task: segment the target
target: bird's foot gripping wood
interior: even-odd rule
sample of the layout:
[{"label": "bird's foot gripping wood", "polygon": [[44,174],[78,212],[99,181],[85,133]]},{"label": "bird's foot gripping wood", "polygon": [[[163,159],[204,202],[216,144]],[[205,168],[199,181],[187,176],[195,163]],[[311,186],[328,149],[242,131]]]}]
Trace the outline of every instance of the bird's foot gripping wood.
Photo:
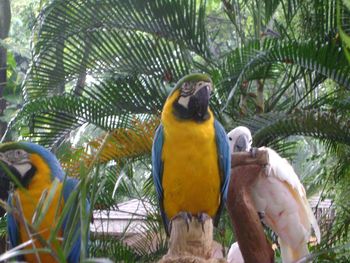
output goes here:
[{"label": "bird's foot gripping wood", "polygon": [[177,214],[170,222],[170,227],[169,231],[171,234],[172,228],[172,223],[175,219],[180,218],[182,218],[185,222],[187,227],[187,231],[189,231],[189,227],[190,223],[192,220],[192,214],[187,212],[181,212]]},{"label": "bird's foot gripping wood", "polygon": [[258,215],[261,223],[264,228],[268,228],[268,227],[265,221],[265,212],[263,211],[258,211]]},{"label": "bird's foot gripping wood", "polygon": [[[214,243],[213,238],[213,224],[212,220],[208,215],[201,213],[195,216],[188,217],[188,213],[180,213],[172,219],[172,224],[170,236],[168,253],[158,262],[161,263],[170,263],[181,262],[185,263],[189,262],[194,263],[212,263],[227,262],[224,258],[213,258],[214,251],[213,246]],[[189,218],[195,218],[199,220],[189,220]]]},{"label": "bird's foot gripping wood", "polygon": [[257,153],[258,149],[259,148],[253,147],[250,149],[250,153],[252,158],[256,158],[257,157]]},{"label": "bird's foot gripping wood", "polygon": [[204,226],[205,222],[210,219],[212,218],[207,214],[205,213],[198,213],[197,217],[198,221],[202,226],[202,230],[203,232],[205,231]]}]

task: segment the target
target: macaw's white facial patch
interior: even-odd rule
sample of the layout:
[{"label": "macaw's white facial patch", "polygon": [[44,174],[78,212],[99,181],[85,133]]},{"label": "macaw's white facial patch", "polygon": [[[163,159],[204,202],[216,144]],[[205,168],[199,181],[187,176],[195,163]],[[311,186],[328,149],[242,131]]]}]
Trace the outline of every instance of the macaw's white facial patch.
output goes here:
[{"label": "macaw's white facial patch", "polygon": [[12,150],[9,150],[3,153],[0,153],[0,159],[6,163],[9,167],[12,167],[17,170],[21,177],[23,178],[26,174],[32,167],[32,166],[29,159],[29,154],[25,151],[21,149],[16,149]]},{"label": "macaw's white facial patch", "polygon": [[17,164],[24,163],[28,162],[29,156],[29,154],[25,151],[21,149],[17,149],[13,150],[9,150],[4,153],[5,157],[8,162],[13,164],[13,165]]},{"label": "macaw's white facial patch", "polygon": [[178,103],[184,107],[184,108],[188,109],[189,99],[190,101],[190,96],[184,97],[181,96],[178,101]]},{"label": "macaw's white facial patch", "polygon": [[197,92],[203,88],[206,88],[208,92],[208,94],[210,94],[212,90],[212,85],[210,82],[201,81],[197,82],[187,82],[183,83],[183,84],[180,91],[180,96],[177,102],[185,108],[188,109],[188,107],[191,96],[195,95]]},{"label": "macaw's white facial patch", "polygon": [[33,166],[29,163],[23,163],[21,164],[17,164],[12,166],[18,171],[22,178],[25,177],[25,176],[27,173],[32,167]]}]

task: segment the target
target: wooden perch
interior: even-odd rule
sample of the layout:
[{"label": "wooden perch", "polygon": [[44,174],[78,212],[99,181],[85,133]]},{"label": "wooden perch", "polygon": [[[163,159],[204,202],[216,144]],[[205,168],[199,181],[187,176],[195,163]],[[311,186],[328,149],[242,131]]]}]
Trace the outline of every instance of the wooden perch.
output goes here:
[{"label": "wooden perch", "polygon": [[250,153],[236,153],[232,155],[231,177],[228,192],[227,203],[227,207],[235,232],[238,243],[245,262],[246,263],[270,263],[274,262],[274,253],[266,237],[257,212],[253,204],[251,196],[251,187],[259,176],[265,176],[265,166],[268,162],[268,155],[266,151],[262,150],[257,150],[256,157],[252,157]]},{"label": "wooden perch", "polygon": [[213,224],[211,219],[206,220],[203,227],[197,220],[196,218],[192,218],[188,226],[183,218],[177,217],[172,222],[172,228],[170,236],[168,253],[157,263],[226,263],[227,261],[222,258],[213,258],[214,251],[213,246]]},{"label": "wooden perch", "polygon": [[[258,150],[257,148],[256,152],[256,156],[254,158],[251,153],[245,152],[238,152],[233,154],[231,160],[231,168],[233,168],[242,165],[251,165],[249,164],[264,166],[268,164],[269,162],[269,158],[268,154],[266,150]],[[231,172],[231,180],[232,178],[232,170]]]}]

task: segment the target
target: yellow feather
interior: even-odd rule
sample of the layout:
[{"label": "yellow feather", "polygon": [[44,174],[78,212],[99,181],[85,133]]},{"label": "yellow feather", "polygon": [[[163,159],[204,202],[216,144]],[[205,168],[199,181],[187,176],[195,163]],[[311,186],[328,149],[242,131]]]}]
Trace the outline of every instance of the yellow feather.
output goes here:
[{"label": "yellow feather", "polygon": [[210,112],[210,118],[204,122],[200,123],[189,120],[180,120],[175,117],[172,111],[172,106],[175,100],[179,95],[179,91],[175,91],[167,100],[162,113],[162,122],[164,129],[164,140],[162,156],[164,163],[163,178],[162,182],[164,193],[164,208],[167,215],[170,219],[180,212],[185,211],[194,214],[203,212],[213,217],[216,213],[220,202],[220,178],[214,124],[214,118],[212,112]]},{"label": "yellow feather", "polygon": [[[40,156],[36,154],[31,154],[30,159],[37,169],[37,170],[26,191],[19,189],[15,191],[20,201],[23,211],[23,215],[27,222],[31,224],[33,216],[43,192],[47,189],[49,192],[52,185],[52,182],[50,174],[50,170],[48,166]],[[63,203],[63,199],[60,199],[62,188],[62,183],[59,183],[56,193],[57,193],[52,200],[44,219],[38,227],[36,233],[40,233],[41,237],[48,240],[51,233],[57,223],[58,215],[62,211]],[[19,231],[21,242],[24,242],[30,239],[24,225],[20,223],[19,226]],[[45,254],[41,253],[40,256],[41,262],[56,262],[50,254]],[[37,262],[37,258],[33,253],[25,256],[26,262]],[[34,245],[38,248],[42,247],[39,241],[36,241]],[[26,248],[31,249],[31,244]],[[62,233],[59,233],[59,237],[62,237]]]}]

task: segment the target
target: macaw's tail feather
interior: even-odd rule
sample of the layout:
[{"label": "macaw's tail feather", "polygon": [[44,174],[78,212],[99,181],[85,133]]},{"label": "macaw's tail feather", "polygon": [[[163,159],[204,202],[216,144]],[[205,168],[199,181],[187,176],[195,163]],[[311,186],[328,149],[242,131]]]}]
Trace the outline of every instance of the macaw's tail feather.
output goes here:
[{"label": "macaw's tail feather", "polygon": [[309,254],[307,244],[305,243],[301,244],[299,247],[295,248],[290,247],[279,238],[278,240],[280,245],[282,261],[284,263],[291,263],[295,262],[303,257],[308,255]]}]

